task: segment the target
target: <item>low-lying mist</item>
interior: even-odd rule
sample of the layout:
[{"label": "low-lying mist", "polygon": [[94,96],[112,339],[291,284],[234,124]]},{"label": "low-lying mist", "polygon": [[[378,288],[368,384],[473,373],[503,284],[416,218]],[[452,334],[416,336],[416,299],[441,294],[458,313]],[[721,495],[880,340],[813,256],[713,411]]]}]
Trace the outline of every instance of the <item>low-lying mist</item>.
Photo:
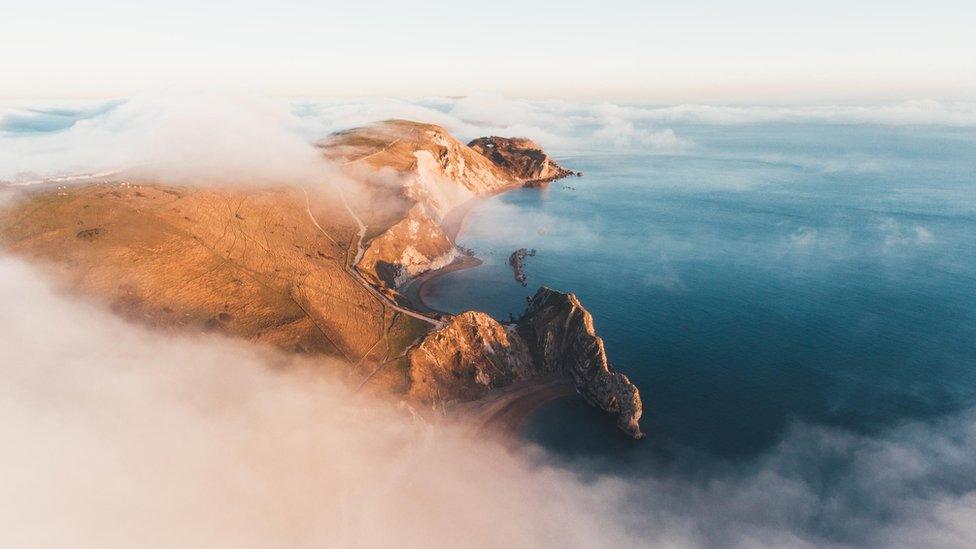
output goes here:
[{"label": "low-lying mist", "polygon": [[38,273],[21,262],[2,257],[0,269],[0,366],[5,381],[0,388],[0,434],[5,442],[0,463],[3,500],[0,506],[0,544],[6,547],[211,547],[492,545],[497,546],[592,546],[599,543],[626,543],[629,538],[611,512],[623,490],[620,480],[604,479],[584,483],[567,472],[547,466],[539,453],[512,452],[490,442],[476,441],[457,428],[426,423],[404,408],[360,398],[329,375],[340,364],[286,357],[239,342],[213,337],[161,334],[132,326],[94,307],[60,296],[39,280]]},{"label": "low-lying mist", "polygon": [[268,350],[213,336],[150,332],[52,290],[41,273],[18,260],[0,257],[0,369],[5,381],[0,387],[0,469],[4,498],[0,506],[0,545],[12,547],[110,547],[136,544],[142,547],[423,546],[591,547],[596,546],[797,546],[831,543],[955,546],[976,541],[973,453],[976,449],[976,417],[968,413],[936,425],[910,424],[874,438],[821,428],[798,426],[773,450],[755,462],[703,480],[669,476],[581,475],[535,447],[508,448],[473,436],[463,426],[423,420],[406,406],[368,400],[336,381],[341,363],[283,356]]},{"label": "low-lying mist", "polygon": [[[33,131],[29,125],[19,131],[0,132],[0,178],[20,183],[52,176],[122,170],[129,176],[157,179],[170,183],[264,184],[285,182],[302,183],[321,180],[330,167],[311,143],[292,129],[299,122],[286,108],[265,99],[242,96],[214,96],[198,95],[179,97],[146,96],[113,103],[103,109],[79,109],[73,112],[74,120],[68,127]],[[43,119],[46,111],[31,114]]]}]

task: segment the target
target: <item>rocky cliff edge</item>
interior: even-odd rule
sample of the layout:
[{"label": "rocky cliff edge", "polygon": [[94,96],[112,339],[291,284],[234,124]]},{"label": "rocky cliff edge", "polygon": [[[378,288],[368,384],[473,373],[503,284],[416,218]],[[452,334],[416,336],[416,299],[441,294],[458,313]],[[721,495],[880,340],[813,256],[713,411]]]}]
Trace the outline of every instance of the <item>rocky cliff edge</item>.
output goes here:
[{"label": "rocky cliff edge", "polygon": [[570,377],[578,391],[588,403],[615,416],[618,427],[633,438],[643,438],[639,423],[643,409],[639,392],[627,376],[614,370],[609,363],[602,340],[595,332],[592,316],[573,295],[542,287],[531,299],[525,313],[516,324],[503,325],[484,313],[471,311],[456,316],[443,328],[430,332],[409,354],[410,395],[434,406],[483,398],[492,389],[506,386],[517,381],[554,374]]}]

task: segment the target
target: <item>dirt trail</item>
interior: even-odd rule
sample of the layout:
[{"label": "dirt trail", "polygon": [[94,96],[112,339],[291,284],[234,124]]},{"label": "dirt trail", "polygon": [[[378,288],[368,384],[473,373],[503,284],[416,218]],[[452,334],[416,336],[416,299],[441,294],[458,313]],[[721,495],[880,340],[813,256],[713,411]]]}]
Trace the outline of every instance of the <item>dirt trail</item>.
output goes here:
[{"label": "dirt trail", "polygon": [[[359,228],[358,232],[356,260],[351,264],[345,263],[345,271],[356,280],[384,305],[403,314],[431,324],[436,328],[443,328],[444,322],[440,320],[400,306],[379,291],[372,285],[368,283],[356,269],[354,265],[358,262],[365,250],[363,243],[367,227],[349,206],[342,189],[335,185],[344,206]],[[335,241],[319,224],[312,214],[308,192],[303,188],[302,190],[305,196],[307,214],[315,227],[331,240]]]}]

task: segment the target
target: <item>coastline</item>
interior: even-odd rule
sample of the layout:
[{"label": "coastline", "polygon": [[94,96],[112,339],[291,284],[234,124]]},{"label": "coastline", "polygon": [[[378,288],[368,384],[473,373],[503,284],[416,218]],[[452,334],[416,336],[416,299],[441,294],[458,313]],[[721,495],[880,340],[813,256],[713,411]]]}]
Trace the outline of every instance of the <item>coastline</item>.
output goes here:
[{"label": "coastline", "polygon": [[572,381],[564,377],[550,374],[542,377],[521,381],[505,387],[493,389],[483,398],[476,401],[457,404],[453,409],[454,414],[465,419],[475,435],[499,434],[505,442],[516,442],[526,423],[535,413],[552,402],[578,394]]},{"label": "coastline", "polygon": [[[402,288],[399,293],[415,310],[426,314],[449,315],[453,313],[436,309],[429,304],[426,299],[430,294],[429,283],[446,274],[457,271],[477,267],[484,262],[474,256],[462,255],[443,267],[425,272],[409,281]],[[474,197],[450,210],[441,223],[441,227],[444,233],[453,244],[457,247],[457,237],[462,232],[469,213],[480,201],[493,195],[485,197]],[[511,187],[502,190],[512,190]]]},{"label": "coastline", "polygon": [[[548,374],[543,376],[518,382],[508,386],[492,389],[480,400],[455,404],[450,413],[468,423],[475,435],[498,435],[505,444],[515,444],[519,439],[522,428],[535,413],[552,402],[579,394],[573,381],[560,375]],[[475,256],[461,255],[451,263],[441,268],[425,272],[409,281],[399,292],[410,307],[422,313],[449,317],[453,313],[436,309],[428,301],[430,294],[430,283],[449,273],[479,266],[484,262]],[[517,188],[524,188],[523,183],[500,189],[489,195],[472,198],[449,211],[441,223],[442,229],[451,242],[457,245],[457,237],[463,232],[470,211],[482,201]]]},{"label": "coastline", "polygon": [[472,256],[462,255],[447,265],[438,269],[427,271],[412,279],[400,289],[400,296],[409,303],[410,307],[424,314],[451,315],[454,313],[439,310],[429,305],[426,299],[430,292],[429,283],[438,278],[452,272],[476,267],[482,264],[481,260]]},{"label": "coastline", "polygon": [[[541,377],[520,381],[508,386],[492,389],[482,398],[476,401],[456,404],[451,411],[454,416],[462,418],[476,435],[498,435],[505,444],[513,444],[519,440],[522,428],[533,415],[548,404],[579,394],[571,379],[559,375],[549,374]],[[476,267],[483,264],[482,260],[473,256],[463,255],[444,267],[426,272],[411,280],[401,289],[400,294],[416,310],[429,314],[451,315],[431,306],[428,301],[432,281],[452,272]],[[454,244],[464,228],[468,215],[474,207],[482,201],[517,187],[509,187],[485,197],[472,198],[449,212],[442,222],[444,232]]]}]

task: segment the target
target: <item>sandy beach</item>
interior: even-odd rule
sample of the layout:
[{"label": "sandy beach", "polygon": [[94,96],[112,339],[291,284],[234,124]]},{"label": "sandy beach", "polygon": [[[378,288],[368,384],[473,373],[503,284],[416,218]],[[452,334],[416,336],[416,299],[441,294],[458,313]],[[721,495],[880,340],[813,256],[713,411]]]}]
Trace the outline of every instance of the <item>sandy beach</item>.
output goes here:
[{"label": "sandy beach", "polygon": [[[428,271],[414,278],[399,290],[401,296],[409,302],[414,309],[425,314],[451,314],[430,306],[426,299],[429,295],[429,283],[439,277],[455,271],[476,267],[482,264],[481,260],[473,256],[461,255],[449,264],[439,269]],[[441,224],[442,229],[449,239],[456,244],[458,236],[463,229],[467,216],[482,198],[473,198],[451,210],[445,217]]]},{"label": "sandy beach", "polygon": [[557,400],[575,395],[576,391],[571,380],[557,375],[550,375],[513,384],[509,386],[492,390],[485,398],[475,401],[458,404],[453,410],[457,416],[466,419],[475,433],[479,435],[488,434],[498,434],[508,440],[515,440],[530,417],[545,406]]}]

